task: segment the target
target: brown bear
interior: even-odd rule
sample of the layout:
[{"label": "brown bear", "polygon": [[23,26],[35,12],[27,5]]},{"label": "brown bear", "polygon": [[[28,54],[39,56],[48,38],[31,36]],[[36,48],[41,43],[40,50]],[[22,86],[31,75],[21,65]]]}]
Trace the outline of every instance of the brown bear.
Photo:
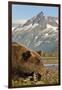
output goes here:
[{"label": "brown bear", "polygon": [[29,49],[25,46],[21,44],[21,45],[16,43],[12,43],[12,73],[13,75],[16,74],[20,76],[24,76],[23,77],[31,75],[34,73],[38,73],[39,75],[43,75],[45,71],[46,70],[44,66],[40,55],[36,52]]}]

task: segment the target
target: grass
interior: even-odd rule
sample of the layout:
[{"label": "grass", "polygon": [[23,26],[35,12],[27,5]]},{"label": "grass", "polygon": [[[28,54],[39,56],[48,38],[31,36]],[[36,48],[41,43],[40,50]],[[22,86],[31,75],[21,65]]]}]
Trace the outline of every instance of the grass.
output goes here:
[{"label": "grass", "polygon": [[42,60],[44,64],[58,64],[58,57],[42,57]]},{"label": "grass", "polygon": [[39,81],[33,81],[35,80],[32,81],[27,78],[26,79],[18,77],[19,78],[14,80],[13,78],[12,83],[12,87],[24,86],[35,85],[41,85],[45,84],[43,85],[52,84],[58,84],[59,82],[58,72],[50,69],[47,69],[48,72],[47,72],[43,75]]},{"label": "grass", "polygon": [[[41,76],[41,79],[39,81],[38,80],[35,81],[35,80],[31,80],[28,77],[27,78],[21,78],[21,77],[18,77],[16,78],[16,76],[14,76],[14,78],[12,79],[12,87],[19,87],[19,86],[29,86],[30,85],[32,86],[32,85],[47,85],[47,84],[58,84],[59,83],[59,75],[58,75],[58,70],[56,70],[56,68],[52,66],[51,68],[48,68],[47,67],[45,68],[45,72],[44,72],[44,68],[42,68],[40,69],[40,73],[43,73],[43,75],[41,74],[42,76]],[[58,64],[58,57],[41,57],[44,64]],[[22,59],[20,64],[21,64],[21,66],[23,66],[21,69],[23,68],[23,70],[27,71],[27,68],[26,67],[28,67],[28,70],[30,70],[30,71],[36,71],[35,69],[37,68],[35,67],[36,65],[34,64],[34,62],[33,63],[32,62],[31,63],[29,62],[29,63],[27,63],[27,66],[25,66],[25,67],[23,66],[24,63],[23,64],[21,64],[22,63]],[[15,47],[15,50],[18,51],[17,53],[17,56],[20,53],[20,57],[22,55],[22,52],[24,50],[24,48],[21,49],[21,50],[20,50],[20,47],[18,47],[17,48]],[[15,53],[15,56],[13,58],[15,58],[16,55],[16,53],[14,52]],[[19,52],[19,50],[21,51]],[[15,60],[17,60],[17,58]],[[14,49],[14,48],[13,48]],[[16,49],[17,49],[17,50]],[[41,65],[40,65],[41,66]],[[53,68],[52,68],[53,67]],[[42,69],[42,70],[41,70]]]},{"label": "grass", "polygon": [[[45,84],[43,85],[52,84],[58,84],[59,83],[59,79],[58,70],[57,70],[53,68],[47,68],[46,67],[47,71],[43,76],[42,75],[40,81],[33,81],[35,80],[31,81],[30,79],[26,78],[26,79],[19,77],[18,78],[14,80],[13,78],[12,80],[12,87],[26,86],[32,85],[30,86],[35,85],[41,85]],[[43,59],[42,59],[44,64],[58,64],[58,58],[56,56],[55,58],[51,57],[47,58],[48,57],[43,57]],[[52,65],[52,67],[53,67],[53,66]]]}]

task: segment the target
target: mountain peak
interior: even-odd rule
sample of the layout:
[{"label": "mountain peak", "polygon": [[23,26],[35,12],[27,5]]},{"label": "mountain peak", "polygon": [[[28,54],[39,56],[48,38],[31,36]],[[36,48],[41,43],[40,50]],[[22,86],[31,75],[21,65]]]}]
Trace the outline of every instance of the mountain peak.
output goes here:
[{"label": "mountain peak", "polygon": [[37,15],[32,17],[31,19],[27,20],[27,22],[21,26],[16,28],[17,29],[13,31],[12,34],[13,37],[12,38],[13,43],[14,41],[20,44],[21,44],[21,43],[25,45],[31,49],[38,51],[41,50],[47,52],[49,52],[53,50],[57,50],[58,37],[57,36],[58,32],[57,28],[58,28],[57,20],[58,22],[57,18],[51,16],[47,16],[47,17],[43,14],[45,13],[41,11],[41,12],[37,14]]},{"label": "mountain peak", "polygon": [[44,16],[44,14],[42,10],[41,12],[36,15],[39,17]]}]

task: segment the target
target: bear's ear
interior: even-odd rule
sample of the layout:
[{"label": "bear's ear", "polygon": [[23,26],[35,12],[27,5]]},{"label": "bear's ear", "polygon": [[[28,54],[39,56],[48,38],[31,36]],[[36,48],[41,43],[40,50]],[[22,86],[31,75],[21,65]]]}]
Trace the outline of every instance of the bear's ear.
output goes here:
[{"label": "bear's ear", "polygon": [[36,52],[41,56],[41,51]]},{"label": "bear's ear", "polygon": [[22,56],[23,60],[24,60],[28,61],[26,60],[31,56],[31,52],[29,51],[27,51],[23,53]]}]

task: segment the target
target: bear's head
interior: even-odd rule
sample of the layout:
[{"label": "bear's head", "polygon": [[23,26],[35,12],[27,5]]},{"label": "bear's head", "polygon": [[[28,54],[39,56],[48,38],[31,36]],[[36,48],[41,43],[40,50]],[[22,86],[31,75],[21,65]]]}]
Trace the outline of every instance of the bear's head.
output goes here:
[{"label": "bear's head", "polygon": [[42,74],[43,73],[45,69],[40,55],[36,52],[29,49],[23,45],[20,45],[16,43],[13,43],[12,46],[12,69],[16,71],[24,72],[28,73],[35,72]]}]

